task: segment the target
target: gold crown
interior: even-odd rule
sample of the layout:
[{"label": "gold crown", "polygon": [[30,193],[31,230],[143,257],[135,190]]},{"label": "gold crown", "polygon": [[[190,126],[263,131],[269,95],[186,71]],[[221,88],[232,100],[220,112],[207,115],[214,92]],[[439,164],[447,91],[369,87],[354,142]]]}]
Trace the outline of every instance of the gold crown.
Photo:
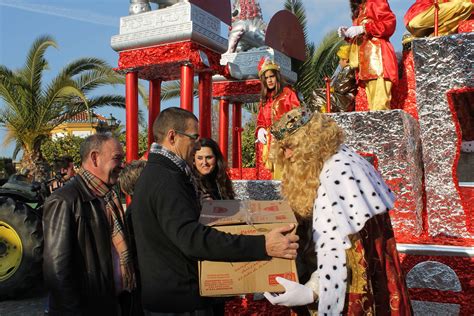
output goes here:
[{"label": "gold crown", "polygon": [[313,116],[313,112],[310,111],[304,107],[298,107],[286,113],[277,121],[272,125],[271,130],[272,135],[279,141],[297,131],[301,127],[310,121]]},{"label": "gold crown", "polygon": [[258,76],[261,77],[267,70],[271,70],[280,71],[280,66],[269,58],[267,57],[262,57],[258,65]]}]

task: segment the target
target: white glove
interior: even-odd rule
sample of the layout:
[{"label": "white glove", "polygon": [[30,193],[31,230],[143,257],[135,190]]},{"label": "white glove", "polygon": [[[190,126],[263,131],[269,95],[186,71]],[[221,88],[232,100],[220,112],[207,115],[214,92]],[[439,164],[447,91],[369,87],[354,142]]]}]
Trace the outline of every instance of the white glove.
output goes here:
[{"label": "white glove", "polygon": [[313,272],[310,278],[306,284],[305,285],[306,287],[311,288],[314,293],[318,295],[319,295],[319,271],[317,270]]},{"label": "white glove", "polygon": [[268,133],[265,128],[260,128],[257,133],[257,140],[264,145],[267,143],[267,135]]},{"label": "white glove", "polygon": [[277,276],[275,280],[285,288],[285,293],[281,294],[277,294],[273,293],[265,292],[264,295],[267,300],[274,305],[276,304],[290,307],[291,306],[301,306],[310,304],[314,302],[313,290],[305,286],[296,282],[285,279]]},{"label": "white glove", "polygon": [[344,38],[346,37],[346,33],[345,33],[347,29],[347,27],[345,26],[340,26],[337,31],[337,33],[340,38]]},{"label": "white glove", "polygon": [[361,34],[365,33],[364,27],[362,26],[351,26],[345,31],[345,35],[350,38],[353,38]]}]

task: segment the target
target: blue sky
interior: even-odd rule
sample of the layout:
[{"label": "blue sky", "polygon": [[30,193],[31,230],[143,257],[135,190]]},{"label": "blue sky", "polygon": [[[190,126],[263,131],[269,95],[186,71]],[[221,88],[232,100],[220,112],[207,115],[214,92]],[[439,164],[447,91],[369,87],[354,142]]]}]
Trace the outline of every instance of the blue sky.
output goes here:
[{"label": "blue sky", "polygon": [[[46,57],[50,63],[51,74],[56,74],[58,70],[70,61],[78,58],[91,56],[103,59],[113,66],[117,66],[118,54],[110,48],[110,37],[119,33],[119,18],[128,14],[129,1],[124,0],[0,0],[0,63],[12,69],[20,68],[23,64],[28,50],[34,40],[41,35],[47,34],[53,36],[59,45],[59,50],[52,48],[47,51]],[[342,25],[350,25],[349,0],[303,0],[307,12],[309,37],[311,41],[319,42],[327,32]],[[391,0],[390,5],[397,17],[397,30],[391,40],[397,51],[401,49],[401,37],[405,29],[403,23],[403,14],[414,1],[402,0]],[[283,8],[284,0],[260,0],[264,18],[268,22],[272,15]],[[124,122],[125,110],[110,108],[98,109],[99,114],[107,115],[112,112],[116,117]],[[0,128],[0,156],[11,156],[13,149],[11,145],[7,147],[2,146],[5,131]],[[124,94],[124,86],[120,86],[110,91],[119,94]],[[165,103],[164,107],[179,104],[178,100]],[[217,3],[223,0],[213,0]]]}]

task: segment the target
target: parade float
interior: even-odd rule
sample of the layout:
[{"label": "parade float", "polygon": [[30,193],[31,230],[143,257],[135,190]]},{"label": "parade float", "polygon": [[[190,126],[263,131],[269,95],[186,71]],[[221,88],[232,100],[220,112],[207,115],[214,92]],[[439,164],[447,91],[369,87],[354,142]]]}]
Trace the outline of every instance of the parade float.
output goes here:
[{"label": "parade float", "polygon": [[[356,101],[356,112],[330,114],[346,132],[346,143],[372,162],[397,196],[396,208],[390,212],[414,312],[420,315],[470,315],[474,309],[474,229],[473,225],[474,191],[474,78],[472,74],[474,59],[474,22],[470,20],[460,25],[458,34],[417,39],[405,47],[400,62],[400,83],[395,88],[390,111],[368,112],[364,89],[360,89]],[[151,10],[149,0],[130,0],[130,15],[120,18],[120,33],[112,38],[111,45],[119,54],[117,71],[126,75],[126,99],[127,162],[138,158],[138,79],[149,81],[149,126],[160,112],[161,82],[179,79],[181,83],[180,107],[196,112],[200,122],[200,136],[211,137],[211,99],[219,100],[219,144],[226,158],[233,157],[230,171],[239,199],[279,200],[279,182],[270,180],[270,175],[261,164],[249,169],[242,168],[240,133],[242,129],[242,104],[258,101],[259,85],[257,78],[257,64],[262,56],[273,57],[281,66],[284,77],[291,83],[296,81],[296,75],[291,69],[291,58],[302,59],[301,39],[295,19],[286,11],[276,13],[267,26],[264,22],[256,0],[221,1],[218,6],[207,0],[156,0],[159,10]],[[0,221],[0,230],[12,239],[0,239],[0,296],[13,296],[30,287],[40,274],[41,250],[40,229],[32,217],[43,204],[39,189],[20,184],[15,187],[4,187],[0,192],[0,210],[7,220]],[[247,307],[245,299],[241,305],[226,309],[232,314],[260,314],[259,303]],[[195,75],[199,78],[198,111],[193,106],[194,97],[193,88]],[[221,23],[232,26],[228,41],[221,31]],[[12,197],[21,208],[5,201]],[[30,210],[27,202],[35,202],[36,209]],[[20,214],[11,222],[13,209]],[[232,135],[232,147],[229,151],[229,130]],[[20,227],[16,232],[7,223]],[[153,140],[149,130],[149,144]]]},{"label": "parade float", "polygon": [[[356,112],[330,114],[346,132],[346,143],[371,161],[397,196],[396,207],[390,213],[396,236],[402,267],[405,272],[414,311],[421,315],[468,315],[474,310],[474,249],[473,209],[474,205],[473,165],[468,146],[462,147],[464,137],[473,131],[474,79],[472,75],[474,33],[470,21],[455,35],[415,39],[410,47],[402,53],[400,83],[394,90],[392,110],[368,112],[363,91],[357,97]],[[193,85],[195,74],[199,79],[199,107],[200,135],[208,138],[211,134],[211,98],[219,100],[219,144],[227,160],[229,129],[232,134],[232,173],[239,199],[279,200],[279,181],[272,181],[259,163],[254,169],[242,169],[240,155],[241,107],[243,103],[257,101],[259,90],[256,67],[261,56],[270,56],[282,65],[284,75],[289,82],[297,80],[291,69],[291,58],[298,58],[298,53],[277,22],[272,30],[272,21],[266,29],[256,0],[235,0],[231,11],[230,1],[221,1],[218,7],[206,0],[172,1],[155,1],[160,9],[151,10],[148,0],[131,0],[130,15],[120,19],[120,33],[112,38],[111,45],[119,54],[117,71],[126,75],[126,93],[127,161],[137,159],[138,111],[137,83],[139,78],[150,82],[149,126],[160,112],[160,88],[163,81],[180,79],[181,83],[180,107],[193,111]],[[232,26],[228,41],[220,32],[220,22]],[[464,174],[459,174],[458,161],[464,160]],[[273,18],[291,21],[285,12]],[[233,313],[246,314],[245,306],[241,307]],[[232,103],[232,124],[229,124],[229,107]]]}]

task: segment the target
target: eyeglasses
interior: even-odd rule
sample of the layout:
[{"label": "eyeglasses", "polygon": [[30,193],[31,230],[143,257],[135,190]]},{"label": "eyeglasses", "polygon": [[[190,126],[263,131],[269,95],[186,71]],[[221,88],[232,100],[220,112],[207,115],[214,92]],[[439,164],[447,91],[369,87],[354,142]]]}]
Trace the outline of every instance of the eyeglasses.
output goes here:
[{"label": "eyeglasses", "polygon": [[189,134],[182,131],[176,130],[175,131],[176,133],[186,136],[195,141],[197,141],[199,139],[200,135],[198,134]]}]

